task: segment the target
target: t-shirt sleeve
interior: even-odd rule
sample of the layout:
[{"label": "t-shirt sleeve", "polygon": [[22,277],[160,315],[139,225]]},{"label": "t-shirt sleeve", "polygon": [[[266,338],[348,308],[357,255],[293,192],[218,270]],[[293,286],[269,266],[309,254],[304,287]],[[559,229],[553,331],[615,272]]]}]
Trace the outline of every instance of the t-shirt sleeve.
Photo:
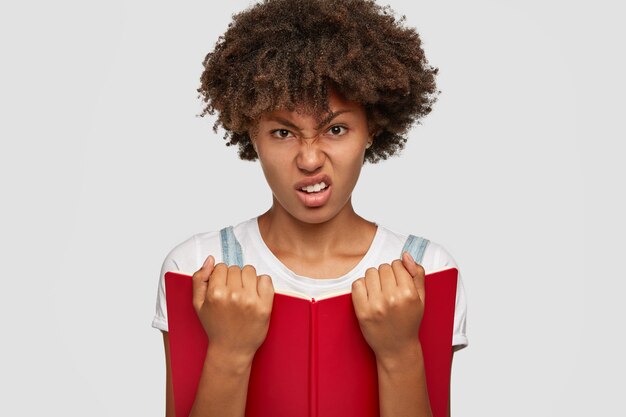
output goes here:
[{"label": "t-shirt sleeve", "polygon": [[180,272],[191,275],[200,268],[202,264],[208,255],[213,255],[217,263],[221,262],[221,243],[219,231],[212,231],[193,235],[175,246],[166,256],[162,264],[158,283],[158,287],[155,308],[155,312],[152,322],[152,327],[164,331],[168,331],[167,308],[166,302],[165,279],[165,274],[169,271]]},{"label": "t-shirt sleeve", "polygon": [[164,276],[167,271],[179,271],[180,269],[174,258],[174,250],[172,250],[165,258],[162,264],[159,280],[157,293],[155,313],[152,322],[152,327],[164,331],[168,331],[167,311],[165,289],[165,283]]},{"label": "t-shirt sleeve", "polygon": [[461,271],[453,257],[442,246],[435,244],[435,245],[439,251],[439,257],[438,264],[444,266],[449,266],[457,268],[459,271],[458,275],[454,320],[452,345],[455,352],[468,346],[468,338],[466,332],[467,304],[466,296]]}]

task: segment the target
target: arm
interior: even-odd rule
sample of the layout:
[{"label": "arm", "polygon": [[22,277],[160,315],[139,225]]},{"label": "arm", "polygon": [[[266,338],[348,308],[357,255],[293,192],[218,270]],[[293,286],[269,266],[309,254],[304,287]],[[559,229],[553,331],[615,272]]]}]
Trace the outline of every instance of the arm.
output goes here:
[{"label": "arm", "polygon": [[377,364],[379,388],[380,417],[433,417],[428,397],[421,344],[416,347],[399,357],[391,358],[377,358]]},{"label": "arm", "polygon": [[[211,348],[209,344],[195,399],[189,417],[226,416],[244,416],[252,358],[236,357],[228,353]],[[167,366],[166,405],[166,417],[175,417],[173,389],[169,349],[169,341],[168,332],[163,332]]]},{"label": "arm", "polygon": [[[380,417],[405,415],[409,416],[418,415],[432,416],[429,402],[427,407],[423,406],[428,400],[423,362],[423,357],[420,350],[420,354],[409,357],[404,361],[397,362],[377,360],[380,406]],[[449,397],[447,417],[450,417],[450,394]],[[450,372],[451,371],[454,352],[452,352]],[[415,395],[414,387],[417,387],[418,394]],[[422,414],[418,414],[420,409]]]},{"label": "arm", "polygon": [[253,357],[232,355],[232,353],[223,351],[218,348],[213,348],[209,345],[195,399],[189,417],[244,417],[248,386]]}]

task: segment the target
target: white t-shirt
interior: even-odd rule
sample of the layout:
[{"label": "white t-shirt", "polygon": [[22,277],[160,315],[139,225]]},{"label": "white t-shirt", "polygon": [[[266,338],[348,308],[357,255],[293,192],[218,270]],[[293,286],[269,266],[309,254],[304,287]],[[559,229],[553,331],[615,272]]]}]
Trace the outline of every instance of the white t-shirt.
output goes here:
[{"label": "white t-shirt", "polygon": [[[350,289],[353,281],[364,276],[367,268],[376,267],[383,263],[390,263],[399,257],[408,235],[393,231],[379,224],[374,238],[366,254],[353,269],[341,277],[324,279],[311,278],[295,274],[289,269],[271,252],[262,239],[256,216],[234,226],[233,231],[241,246],[245,264],[254,265],[257,275],[266,274],[270,276],[275,289],[297,291],[312,297],[317,297],[324,293]],[[161,269],[156,304],[156,312],[151,326],[164,331],[168,329],[164,276],[167,271],[179,271],[191,275],[200,268],[208,255],[213,255],[216,264],[223,261],[220,234],[219,230],[196,234],[174,247],[165,258]],[[466,334],[466,318],[467,310],[465,293],[460,270],[451,255],[440,244],[430,241],[425,250],[421,264],[426,272],[449,266],[459,269],[456,298],[452,344],[456,352],[469,344]]]}]

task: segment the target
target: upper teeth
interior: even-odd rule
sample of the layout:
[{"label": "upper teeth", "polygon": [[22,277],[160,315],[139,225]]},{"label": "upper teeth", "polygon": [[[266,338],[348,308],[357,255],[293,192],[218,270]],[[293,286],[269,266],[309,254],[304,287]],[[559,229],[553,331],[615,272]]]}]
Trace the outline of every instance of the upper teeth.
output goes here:
[{"label": "upper teeth", "polygon": [[302,191],[311,192],[315,192],[320,191],[320,190],[325,188],[326,186],[327,185],[323,182],[317,184],[306,186],[308,187],[302,187],[301,189]]}]

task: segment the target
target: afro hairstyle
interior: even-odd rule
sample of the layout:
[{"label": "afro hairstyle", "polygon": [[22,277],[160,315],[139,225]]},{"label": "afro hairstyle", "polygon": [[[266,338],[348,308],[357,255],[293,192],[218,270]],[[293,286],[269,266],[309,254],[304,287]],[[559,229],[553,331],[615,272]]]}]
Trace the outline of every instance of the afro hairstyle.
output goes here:
[{"label": "afro hairstyle", "polygon": [[280,109],[292,110],[303,106],[320,120],[322,114],[330,112],[327,89],[331,88],[347,99],[364,105],[370,133],[375,135],[372,145],[365,151],[364,162],[375,163],[397,154],[403,149],[411,126],[429,113],[437,98],[435,79],[438,69],[429,65],[421,45],[421,40],[415,29],[404,27],[405,15],[397,20],[389,6],[381,7],[372,0],[264,0],[234,15],[227,29],[204,59],[200,86],[197,90],[206,105],[198,116],[219,114],[212,128],[215,133],[221,124],[225,132],[226,146],[239,145],[239,159],[253,161],[259,158],[249,138],[256,121],[264,112]]}]

